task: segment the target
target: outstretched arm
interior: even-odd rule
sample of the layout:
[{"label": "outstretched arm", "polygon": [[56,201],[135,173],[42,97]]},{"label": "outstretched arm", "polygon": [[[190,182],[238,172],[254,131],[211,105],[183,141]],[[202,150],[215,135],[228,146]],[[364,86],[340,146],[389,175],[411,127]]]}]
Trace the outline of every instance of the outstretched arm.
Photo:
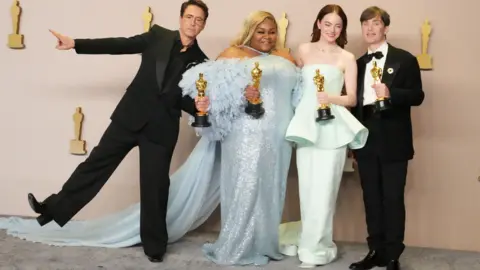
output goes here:
[{"label": "outstretched arm", "polygon": [[99,39],[74,39],[74,48],[77,54],[109,54],[113,55],[128,54],[135,54],[142,53],[147,47],[154,38],[155,33],[153,27],[150,31],[137,35],[129,37],[97,38]]}]

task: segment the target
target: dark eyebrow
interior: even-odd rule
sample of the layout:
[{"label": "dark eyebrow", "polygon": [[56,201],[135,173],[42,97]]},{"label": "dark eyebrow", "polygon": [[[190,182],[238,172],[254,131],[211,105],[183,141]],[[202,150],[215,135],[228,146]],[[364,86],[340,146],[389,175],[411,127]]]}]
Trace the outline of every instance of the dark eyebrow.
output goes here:
[{"label": "dark eyebrow", "polygon": [[[333,24],[332,22],[328,21],[326,21],[326,23]],[[337,23],[339,24],[335,24],[338,25],[343,25],[343,23]]]},{"label": "dark eyebrow", "polygon": [[[185,13],[184,16],[189,17],[195,17],[195,15],[189,13]],[[206,20],[202,17],[196,17],[199,19]]]}]

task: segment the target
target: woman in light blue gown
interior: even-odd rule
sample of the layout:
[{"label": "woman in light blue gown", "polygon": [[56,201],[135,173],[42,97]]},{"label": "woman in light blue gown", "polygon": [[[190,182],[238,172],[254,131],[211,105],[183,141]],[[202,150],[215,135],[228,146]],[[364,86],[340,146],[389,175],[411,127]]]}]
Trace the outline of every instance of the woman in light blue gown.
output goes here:
[{"label": "woman in light blue gown", "polygon": [[[258,11],[251,14],[246,20],[239,36],[216,60],[208,64],[200,64],[188,71],[180,85],[185,89],[191,89],[190,95],[196,95],[194,81],[201,72],[208,84],[207,91],[211,103],[210,110],[212,129],[199,130],[203,137],[212,140],[220,140],[221,155],[220,176],[221,211],[221,232],[215,243],[204,244],[203,250],[206,256],[217,264],[230,265],[244,265],[248,264],[265,265],[270,259],[279,260],[283,258],[278,246],[278,227],[280,223],[283,209],[287,177],[291,156],[291,145],[285,139],[285,133],[289,122],[293,115],[292,101],[295,105],[295,89],[298,82],[298,73],[292,57],[287,53],[276,50],[277,36],[277,25],[274,16],[268,12]],[[243,97],[245,89],[252,83],[252,71],[257,61],[262,72],[259,90],[263,101],[264,114],[260,119],[256,119],[244,112],[246,103]]]},{"label": "woman in light blue gown", "polygon": [[[244,29],[232,46],[223,52],[217,60],[202,63],[188,70],[180,83],[185,95],[197,96],[195,83],[202,72],[207,83],[206,94],[210,97],[209,120],[213,126],[197,130],[202,137],[185,163],[172,175],[167,212],[167,226],[170,243],[175,241],[204,222],[221,202],[221,231],[216,243],[207,243],[203,248],[205,255],[215,263],[229,265],[266,264],[270,258],[277,260],[283,258],[278,246],[278,228],[283,210],[287,176],[291,157],[291,145],[284,138],[287,127],[293,115],[293,109],[300,99],[298,70],[289,54],[276,50],[277,26],[272,14],[260,11],[254,13],[247,18]],[[35,220],[16,218],[0,218],[0,228],[7,229],[8,234],[25,240],[60,246],[128,247],[140,243],[139,224],[139,203],[124,210],[99,219],[83,221],[73,221],[61,228],[52,223],[41,228]],[[245,113],[246,100],[244,91],[255,92],[250,85],[252,81],[251,73],[256,61],[263,72],[259,89],[266,113],[259,119],[255,119]]]},{"label": "woman in light blue gown", "polygon": [[[281,225],[281,237],[282,253],[293,256],[297,255],[302,263],[299,267],[306,268],[312,268],[318,265],[324,265],[333,261],[337,255],[337,248],[333,240],[333,221],[336,205],[336,201],[343,172],[348,147],[352,149],[359,149],[365,145],[368,134],[368,130],[350,113],[346,107],[351,107],[356,105],[357,65],[354,55],[342,48],[347,42],[346,36],[347,18],[341,7],[337,5],[328,5],[321,9],[314,23],[312,41],[299,46],[299,63],[302,67],[303,87],[303,95],[293,118],[287,130],[286,139],[297,144],[297,165],[299,180],[299,191],[301,214],[301,222],[286,223]],[[316,111],[321,103],[329,105],[333,119],[316,121],[320,114]],[[323,81],[324,92],[318,94],[316,82]],[[341,95],[345,87],[346,93]]]}]

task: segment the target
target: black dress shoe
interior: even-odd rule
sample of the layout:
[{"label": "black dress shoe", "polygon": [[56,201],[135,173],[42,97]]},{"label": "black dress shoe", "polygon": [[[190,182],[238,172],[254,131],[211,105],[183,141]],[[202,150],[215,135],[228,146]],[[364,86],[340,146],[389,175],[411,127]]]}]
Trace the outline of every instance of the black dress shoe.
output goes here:
[{"label": "black dress shoe", "polygon": [[29,193],[28,196],[28,201],[30,206],[32,210],[38,214],[44,214],[45,212],[45,207],[43,203],[38,202],[34,195],[31,193]]},{"label": "black dress shoe", "polygon": [[28,201],[30,206],[33,211],[39,214],[40,214],[40,216],[36,218],[37,222],[42,226],[46,225],[47,224],[53,220],[53,217],[48,214],[47,212],[44,204],[37,201],[37,200],[32,193],[28,193]]},{"label": "black dress shoe", "polygon": [[371,269],[375,267],[382,267],[386,266],[386,264],[383,259],[378,253],[377,251],[369,251],[369,252],[364,259],[358,262],[352,263],[349,268],[353,270],[367,270]]},{"label": "black dress shoe", "polygon": [[389,262],[387,266],[386,270],[398,270],[402,269],[400,268],[400,264],[397,260],[393,260]]},{"label": "black dress shoe", "polygon": [[161,255],[159,256],[148,256],[149,261],[153,263],[158,263],[163,262],[163,256]]}]

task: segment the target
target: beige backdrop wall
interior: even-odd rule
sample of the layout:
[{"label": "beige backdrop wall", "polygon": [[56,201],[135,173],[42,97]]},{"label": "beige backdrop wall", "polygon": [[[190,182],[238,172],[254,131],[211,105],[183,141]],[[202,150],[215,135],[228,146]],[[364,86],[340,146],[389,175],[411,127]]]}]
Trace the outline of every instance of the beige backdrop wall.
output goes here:
[{"label": "beige backdrop wall", "polygon": [[[73,138],[72,115],[76,106],[82,106],[85,114],[84,134],[89,150],[96,144],[109,122],[109,116],[136,72],[140,56],[78,56],[71,52],[54,51],[55,41],[48,31],[49,27],[72,37],[130,36],[142,31],[141,14],[149,4],[155,15],[155,22],[170,28],[177,28],[181,0],[94,1],[24,0],[21,31],[25,36],[27,50],[15,51],[0,45],[0,121],[1,125],[0,176],[0,214],[15,215],[32,215],[26,200],[26,192],[33,192],[40,198],[58,190],[73,170],[84,158],[68,154],[69,140]],[[348,49],[360,56],[365,49],[360,36],[359,13],[369,5],[379,4],[390,12],[393,21],[388,41],[417,55],[420,51],[420,28],[424,18],[430,18],[433,28],[430,50],[434,60],[435,70],[422,73],[426,98],[422,107],[413,110],[415,144],[417,153],[410,166],[406,196],[408,213],[406,241],[408,245],[480,251],[480,191],[478,154],[480,150],[480,121],[476,120],[480,95],[476,70],[480,61],[477,51],[480,46],[480,38],[475,33],[476,19],[480,5],[474,1],[460,0],[454,1],[414,0],[355,1],[339,0],[350,20]],[[216,56],[240,28],[243,18],[254,9],[266,9],[279,16],[285,11],[290,21],[287,45],[295,49],[299,43],[308,41],[313,21],[318,11],[327,2],[300,0],[295,1],[255,0],[234,1],[210,0],[211,16],[206,29],[199,39],[200,45],[211,58]],[[118,210],[138,200],[138,154],[134,149],[121,165],[97,197],[76,218],[93,218]],[[362,199],[358,180],[354,174],[345,176],[338,202],[338,210],[335,222],[335,239],[345,241],[364,241],[365,231]],[[173,172],[185,159],[197,140],[192,131],[184,122],[172,168]],[[293,161],[284,220],[293,220],[299,218],[296,174]],[[0,1],[0,38],[5,45],[12,27],[9,12],[11,1]],[[218,213],[202,228],[209,230],[218,229]]]}]

